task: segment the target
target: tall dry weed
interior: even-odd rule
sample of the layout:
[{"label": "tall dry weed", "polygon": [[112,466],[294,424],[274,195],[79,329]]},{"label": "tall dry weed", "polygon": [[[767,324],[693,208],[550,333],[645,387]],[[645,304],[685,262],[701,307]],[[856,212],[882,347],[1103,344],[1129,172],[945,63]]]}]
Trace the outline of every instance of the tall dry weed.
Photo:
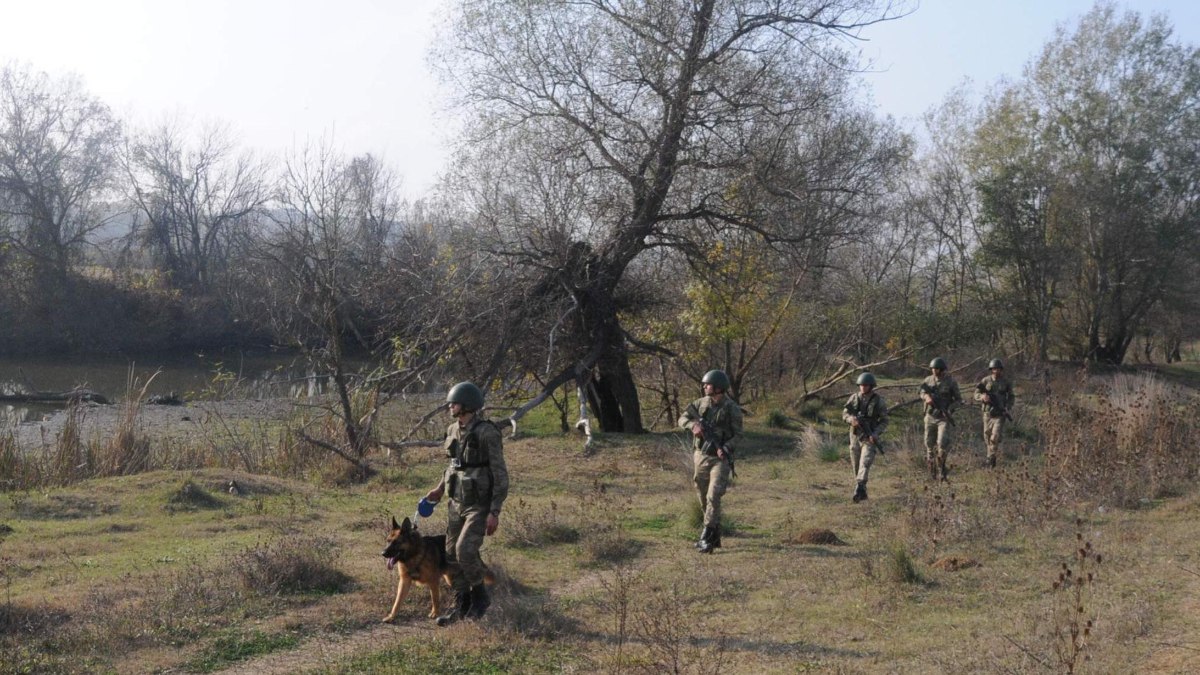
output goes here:
[{"label": "tall dry weed", "polygon": [[1077,500],[1123,507],[1135,506],[1140,502],[1176,493],[1194,482],[1200,467],[1200,458],[1194,451],[1194,440],[1200,428],[1200,402],[1194,394],[1156,380],[1151,374],[1078,379],[1079,387],[1072,392],[1052,397],[1040,424],[1043,446],[1045,478],[1064,507]]},{"label": "tall dry weed", "polygon": [[151,443],[149,437],[144,433],[141,422],[141,410],[148,388],[158,373],[153,374],[141,387],[131,368],[127,380],[126,393],[118,420],[111,437],[95,454],[93,475],[98,476],[132,475],[156,468],[151,465]]},{"label": "tall dry weed", "polygon": [[6,430],[0,434],[0,491],[25,487],[27,465],[20,454],[17,440],[11,431]]},{"label": "tall dry weed", "polygon": [[50,454],[38,482],[47,485],[67,485],[86,477],[91,457],[82,436],[83,409],[77,402],[71,402],[64,411],[64,421],[50,450]]},{"label": "tall dry weed", "polygon": [[604,564],[629,559],[639,552],[640,544],[629,536],[625,523],[632,508],[632,498],[608,493],[607,487],[603,483],[595,482],[590,492],[578,504],[578,526],[580,534],[580,548],[588,564]]},{"label": "tall dry weed", "polygon": [[1001,465],[992,472],[986,485],[986,503],[994,512],[997,524],[1001,527],[1000,534],[1005,534],[1016,529],[1038,528],[1055,516],[1060,499],[1055,492],[1054,483],[1040,465],[1025,452],[1017,463]]},{"label": "tall dry weed", "polygon": [[[1096,586],[1100,578],[1099,571],[1103,558],[1083,536],[1083,521],[1076,517],[1074,537],[1069,561],[1060,563],[1055,571],[1055,580],[1050,584],[1048,604],[1043,608],[1044,616],[1031,624],[1030,633],[1023,642],[1011,636],[1004,636],[1007,642],[1018,649],[1022,672],[1035,664],[1048,672],[1071,673],[1081,672],[1092,657],[1098,645],[1096,632],[1101,622]],[[1105,638],[1110,643],[1120,638],[1113,635]],[[1101,667],[1097,672],[1110,672],[1105,668]],[[1112,609],[1111,603],[1102,606]]]},{"label": "tall dry weed", "polygon": [[[599,606],[613,630],[609,643],[614,649],[606,663],[600,664],[604,672],[685,673],[716,674],[725,670],[728,657],[726,639],[720,628],[710,623],[710,612],[706,602],[709,596],[720,592],[721,580],[693,569],[674,571],[662,578],[617,561],[600,579],[603,590]],[[717,638],[707,639],[697,636],[714,627]]]},{"label": "tall dry weed", "polygon": [[812,424],[807,424],[797,436],[795,446],[798,453],[803,456],[813,456],[825,462],[831,462],[838,461],[841,457],[841,452],[843,445],[840,437],[836,437],[828,433],[828,429],[823,431]]},{"label": "tall dry weed", "polygon": [[1062,672],[1073,673],[1087,658],[1097,617],[1092,604],[1094,589],[1102,556],[1094,550],[1090,541],[1085,541],[1082,531],[1083,524],[1081,519],[1076,519],[1075,550],[1072,556],[1073,563],[1062,563],[1058,578],[1051,586],[1054,596],[1053,611],[1053,653]]},{"label": "tall dry weed", "polygon": [[965,539],[973,532],[972,523],[968,516],[967,507],[959,498],[956,491],[941,486],[931,487],[926,484],[918,491],[908,494],[905,501],[906,510],[904,522],[907,540],[917,554],[929,556],[945,545]]},{"label": "tall dry weed", "polygon": [[676,578],[665,584],[648,587],[635,615],[635,631],[651,657],[651,662],[643,667],[644,673],[679,673],[716,674],[723,671],[727,654],[725,641],[722,637],[709,644],[695,639],[696,628],[704,626],[704,596],[694,590],[682,579]]},{"label": "tall dry weed", "polygon": [[553,499],[547,506],[535,506],[529,504],[519,497],[516,502],[516,508],[512,509],[505,526],[504,537],[508,544],[517,548],[535,549],[554,544],[579,542],[580,536],[578,513],[571,513],[572,509],[568,507],[561,507]]}]

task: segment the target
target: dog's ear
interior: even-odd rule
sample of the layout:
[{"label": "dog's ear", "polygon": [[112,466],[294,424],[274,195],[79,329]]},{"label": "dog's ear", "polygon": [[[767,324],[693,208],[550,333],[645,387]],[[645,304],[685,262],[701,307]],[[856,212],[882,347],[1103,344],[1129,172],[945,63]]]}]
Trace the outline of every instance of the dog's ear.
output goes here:
[{"label": "dog's ear", "polygon": [[401,527],[397,522],[394,517],[393,515],[391,518],[391,529],[395,530],[396,529],[400,529]]},{"label": "dog's ear", "polygon": [[410,520],[407,516],[403,522],[400,528],[403,532],[409,532],[414,529]]}]

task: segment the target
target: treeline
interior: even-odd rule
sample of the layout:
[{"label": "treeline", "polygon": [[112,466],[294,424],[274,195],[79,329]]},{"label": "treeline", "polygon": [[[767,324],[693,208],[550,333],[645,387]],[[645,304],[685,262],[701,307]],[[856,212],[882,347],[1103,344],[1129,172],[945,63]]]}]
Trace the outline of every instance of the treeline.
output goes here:
[{"label": "treeline", "polygon": [[494,0],[484,12],[460,2],[433,58],[456,81],[467,123],[459,152],[436,192],[414,204],[400,199],[397,176],[375,156],[346,157],[319,143],[273,159],[239,147],[228,129],[171,122],[147,129],[124,124],[77,81],[10,65],[0,75],[0,304],[0,350],[104,350],[270,341],[306,349],[340,376],[347,349],[373,352],[383,368],[364,381],[389,391],[451,373],[498,391],[522,389],[545,398],[577,386],[605,430],[636,431],[676,412],[681,386],[714,365],[726,369],[743,399],[766,387],[791,386],[813,397],[853,372],[958,349],[1030,360],[1083,359],[1109,363],[1180,359],[1196,315],[1200,179],[1200,57],[1174,39],[1168,23],[1100,3],[1074,26],[1062,26],[1017,80],[996,83],[979,101],[955,91],[912,132],[878,116],[858,98],[855,57],[837,37],[905,13],[893,2],[776,0],[654,0],[636,5]]}]

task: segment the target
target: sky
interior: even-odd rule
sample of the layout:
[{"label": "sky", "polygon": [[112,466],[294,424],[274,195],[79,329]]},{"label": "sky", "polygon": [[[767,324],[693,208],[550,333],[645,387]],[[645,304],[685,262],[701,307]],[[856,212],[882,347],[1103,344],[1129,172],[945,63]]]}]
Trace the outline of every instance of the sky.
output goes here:
[{"label": "sky", "polygon": [[[403,179],[405,196],[416,198],[429,189],[447,160],[454,130],[444,94],[426,61],[435,26],[449,0],[51,0],[0,0],[0,64],[18,63],[55,75],[80,75],[87,89],[135,125],[155,124],[171,117],[199,123],[227,122],[244,146],[276,155],[321,139],[349,154],[374,153],[396,168]],[[922,0],[912,15],[866,29],[853,47],[874,65],[862,76],[878,111],[910,124],[968,77],[979,91],[1003,76],[1014,78],[1052,35],[1056,22],[1074,22],[1093,5],[1091,0]],[[1200,45],[1200,3],[1195,0],[1120,0],[1117,5],[1145,14],[1164,13],[1172,20],[1179,41]]]}]

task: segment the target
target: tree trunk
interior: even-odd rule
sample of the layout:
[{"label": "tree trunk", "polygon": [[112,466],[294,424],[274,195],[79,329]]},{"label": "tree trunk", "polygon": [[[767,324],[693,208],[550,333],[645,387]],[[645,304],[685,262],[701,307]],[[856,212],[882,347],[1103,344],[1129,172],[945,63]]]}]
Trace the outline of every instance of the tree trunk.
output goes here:
[{"label": "tree trunk", "polygon": [[[601,356],[594,368],[588,395],[590,404],[600,425],[601,432],[644,433],[639,396],[629,364],[629,356],[624,344],[622,332],[618,329],[609,334]],[[619,326],[614,315],[609,325]]]}]

